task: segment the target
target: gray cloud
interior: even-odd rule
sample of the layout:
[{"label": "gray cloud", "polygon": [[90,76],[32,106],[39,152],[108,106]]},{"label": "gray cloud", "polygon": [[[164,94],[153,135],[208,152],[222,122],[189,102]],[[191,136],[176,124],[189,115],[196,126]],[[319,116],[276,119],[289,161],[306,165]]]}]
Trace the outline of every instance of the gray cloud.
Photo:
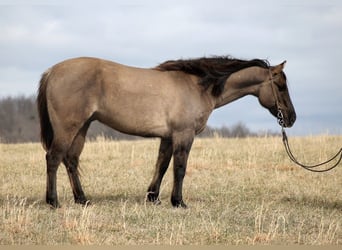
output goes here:
[{"label": "gray cloud", "polygon": [[[295,134],[306,134],[309,127],[313,134],[329,130],[334,133],[341,133],[342,115],[341,107],[342,93],[341,81],[342,77],[340,58],[342,58],[342,3],[338,1],[309,0],[295,1],[289,0],[277,3],[267,0],[250,2],[246,1],[193,1],[72,1],[26,1],[13,0],[0,2],[0,96],[35,93],[40,75],[45,69],[58,62],[67,58],[81,56],[96,56],[135,66],[150,67],[169,59],[229,54],[243,58],[266,58],[273,64],[288,60],[285,71],[288,77],[292,96],[298,115],[298,121],[293,130]],[[209,121],[210,125],[227,125],[241,121],[253,129],[278,129],[274,119],[252,98],[244,98],[215,112]]]}]

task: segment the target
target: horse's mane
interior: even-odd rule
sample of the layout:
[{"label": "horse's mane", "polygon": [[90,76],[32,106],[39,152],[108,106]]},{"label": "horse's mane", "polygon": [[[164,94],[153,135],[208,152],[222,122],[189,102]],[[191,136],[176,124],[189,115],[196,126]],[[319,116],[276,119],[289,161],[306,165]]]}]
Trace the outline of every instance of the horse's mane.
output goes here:
[{"label": "horse's mane", "polygon": [[199,77],[199,84],[206,89],[213,84],[212,94],[215,96],[219,96],[223,91],[225,82],[229,78],[231,74],[248,67],[256,66],[264,68],[269,68],[270,66],[267,60],[256,59],[250,60],[246,60],[236,59],[229,56],[217,56],[208,58],[206,57],[195,59],[181,60],[173,60],[167,61],[161,64],[154,68],[161,71],[181,71],[190,74],[195,75]]}]

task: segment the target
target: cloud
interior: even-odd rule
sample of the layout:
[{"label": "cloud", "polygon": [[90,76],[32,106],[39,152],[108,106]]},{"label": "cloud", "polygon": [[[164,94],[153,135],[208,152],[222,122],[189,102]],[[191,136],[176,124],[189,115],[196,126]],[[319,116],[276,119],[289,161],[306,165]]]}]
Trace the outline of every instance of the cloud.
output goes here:
[{"label": "cloud", "polygon": [[[209,3],[201,0],[185,1],[104,1],[44,1],[40,0],[30,1],[11,0],[0,2],[0,25],[2,33],[0,37],[0,97],[20,93],[35,94],[40,74],[48,67],[67,58],[81,56],[96,56],[135,66],[150,67],[169,59],[231,54],[236,57],[248,59],[253,58],[264,58],[275,64],[288,60],[285,70],[289,80],[291,93],[301,124],[311,123],[315,116],[329,121],[328,125],[317,125],[317,129],[334,128],[341,127],[342,121],[341,109],[342,91],[341,83],[342,33],[342,3],[338,1],[310,0],[277,2],[266,0],[252,2],[243,0],[237,1],[214,0]],[[245,98],[216,112],[208,122],[212,125],[230,124],[230,119],[249,123],[254,128],[274,126],[274,119],[253,99]]]},{"label": "cloud", "polygon": [[12,66],[8,67],[0,67],[0,98],[4,96],[23,95],[32,95],[36,93],[36,88],[37,88],[41,72],[23,68],[18,68]]}]

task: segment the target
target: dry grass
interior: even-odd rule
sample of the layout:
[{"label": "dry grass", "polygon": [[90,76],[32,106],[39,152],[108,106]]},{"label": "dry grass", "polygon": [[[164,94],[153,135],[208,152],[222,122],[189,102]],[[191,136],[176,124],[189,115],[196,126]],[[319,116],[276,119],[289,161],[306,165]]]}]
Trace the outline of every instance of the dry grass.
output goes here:
[{"label": "dry grass", "polygon": [[[285,154],[280,138],[212,139],[196,139],[190,156],[188,169],[184,185],[184,197],[190,209],[172,209],[169,199],[172,186],[172,171],[168,171],[161,189],[162,206],[154,206],[145,202],[145,193],[151,178],[159,144],[159,140],[123,141],[107,141],[100,137],[97,141],[87,143],[81,159],[83,188],[94,205],[87,208],[74,204],[71,189],[64,167],[60,167],[58,174],[58,191],[62,208],[55,210],[50,209],[44,202],[45,188],[45,169],[44,152],[39,144],[0,145],[0,244],[46,244],[50,245],[63,244],[132,245],[143,244],[166,245],[206,245],[211,244],[236,245],[273,244],[342,245],[342,170],[341,165],[330,173],[318,174],[307,172],[291,164]],[[289,138],[299,159],[311,163],[324,160],[333,154],[341,145],[341,136],[317,136],[301,138]]]}]

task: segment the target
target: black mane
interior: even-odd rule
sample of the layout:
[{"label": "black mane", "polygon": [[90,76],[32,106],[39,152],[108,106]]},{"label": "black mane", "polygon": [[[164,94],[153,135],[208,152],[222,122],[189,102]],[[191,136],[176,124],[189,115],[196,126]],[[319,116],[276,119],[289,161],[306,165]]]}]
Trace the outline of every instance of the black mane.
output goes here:
[{"label": "black mane", "polygon": [[198,76],[200,79],[198,83],[206,89],[213,84],[212,94],[215,96],[219,96],[223,91],[225,82],[229,78],[231,74],[248,67],[256,66],[264,68],[269,68],[270,66],[267,60],[254,59],[252,60],[245,60],[237,59],[227,56],[221,57],[213,57],[207,58],[205,57],[196,59],[182,60],[184,59],[177,60],[173,60],[167,61],[157,66],[155,69],[162,71],[181,71],[190,74]]}]

